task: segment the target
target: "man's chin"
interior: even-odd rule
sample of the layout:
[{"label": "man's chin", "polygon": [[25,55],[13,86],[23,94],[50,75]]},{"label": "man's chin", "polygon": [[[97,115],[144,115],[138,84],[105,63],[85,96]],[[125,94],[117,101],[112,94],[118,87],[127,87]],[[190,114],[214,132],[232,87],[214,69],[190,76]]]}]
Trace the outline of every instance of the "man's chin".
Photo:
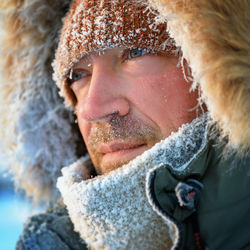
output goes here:
[{"label": "man's chin", "polygon": [[148,149],[148,146],[146,145],[143,145],[136,147],[137,148],[118,150],[113,152],[107,153],[103,155],[101,160],[99,166],[96,166],[96,170],[98,174],[104,174],[121,167],[137,157],[137,156],[142,154],[142,153]]}]

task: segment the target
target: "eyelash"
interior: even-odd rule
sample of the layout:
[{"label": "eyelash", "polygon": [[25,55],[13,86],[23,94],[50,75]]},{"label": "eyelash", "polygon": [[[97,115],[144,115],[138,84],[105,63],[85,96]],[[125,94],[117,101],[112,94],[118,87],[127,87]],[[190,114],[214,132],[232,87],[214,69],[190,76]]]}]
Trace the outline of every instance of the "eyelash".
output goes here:
[{"label": "eyelash", "polygon": [[[123,61],[127,61],[128,60],[137,58],[144,55],[148,53],[148,51],[144,49],[140,48],[135,48],[133,49],[129,49],[125,50],[123,55],[122,57]],[[139,52],[140,54],[137,56],[132,56],[133,51],[134,52],[137,53]]]},{"label": "eyelash", "polygon": [[[82,78],[83,77],[85,77],[87,74],[88,73],[75,71],[72,70],[69,75],[68,79],[67,80],[70,87],[74,82],[75,82]],[[81,76],[82,75],[83,75],[85,76]]]}]

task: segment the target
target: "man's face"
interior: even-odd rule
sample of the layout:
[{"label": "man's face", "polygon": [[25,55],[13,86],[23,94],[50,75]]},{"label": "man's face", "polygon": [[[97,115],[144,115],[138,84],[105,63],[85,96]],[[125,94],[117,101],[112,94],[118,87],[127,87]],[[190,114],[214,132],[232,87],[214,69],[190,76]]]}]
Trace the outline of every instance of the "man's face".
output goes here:
[{"label": "man's face", "polygon": [[177,66],[178,58],[174,56],[147,54],[144,50],[118,48],[108,50],[100,54],[93,53],[83,59],[75,65],[71,73],[71,78],[70,82],[72,90],[77,100],[76,111],[79,127],[96,170],[100,174],[106,173],[123,165],[153,146],[156,143],[170,135],[171,132],[177,131],[180,126],[185,123],[190,122],[196,117],[196,112],[194,108],[197,104],[197,92],[189,92],[190,84],[185,81],[183,77],[182,69]]}]

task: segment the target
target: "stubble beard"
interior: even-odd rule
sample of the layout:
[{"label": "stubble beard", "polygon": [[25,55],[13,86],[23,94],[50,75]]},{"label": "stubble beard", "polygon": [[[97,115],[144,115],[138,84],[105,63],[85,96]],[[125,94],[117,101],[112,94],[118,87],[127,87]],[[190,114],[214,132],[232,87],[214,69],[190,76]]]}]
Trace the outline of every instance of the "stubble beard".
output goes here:
[{"label": "stubble beard", "polygon": [[162,139],[162,136],[159,128],[151,124],[147,124],[141,120],[132,118],[129,116],[121,117],[117,116],[112,118],[109,122],[97,122],[92,126],[88,140],[88,150],[97,173],[102,174],[118,168],[127,163],[133,159],[125,160],[122,158],[115,162],[109,163],[104,164],[102,160],[103,154],[97,151],[99,144],[105,143],[109,143],[113,141],[121,141],[125,143],[138,144],[142,145],[146,145],[148,150],[150,148]]}]

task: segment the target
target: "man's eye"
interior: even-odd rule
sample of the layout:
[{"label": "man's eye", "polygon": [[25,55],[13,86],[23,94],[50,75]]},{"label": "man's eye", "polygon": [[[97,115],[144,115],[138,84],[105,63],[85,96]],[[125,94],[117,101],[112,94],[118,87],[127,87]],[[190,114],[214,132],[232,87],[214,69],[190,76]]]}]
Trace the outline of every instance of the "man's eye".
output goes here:
[{"label": "man's eye", "polygon": [[139,57],[144,55],[148,53],[145,49],[137,48],[133,49],[130,49],[128,52],[128,59],[131,59]]},{"label": "man's eye", "polygon": [[69,77],[68,76],[68,81],[70,85],[82,78],[86,77],[87,74],[84,72],[71,71]]}]

